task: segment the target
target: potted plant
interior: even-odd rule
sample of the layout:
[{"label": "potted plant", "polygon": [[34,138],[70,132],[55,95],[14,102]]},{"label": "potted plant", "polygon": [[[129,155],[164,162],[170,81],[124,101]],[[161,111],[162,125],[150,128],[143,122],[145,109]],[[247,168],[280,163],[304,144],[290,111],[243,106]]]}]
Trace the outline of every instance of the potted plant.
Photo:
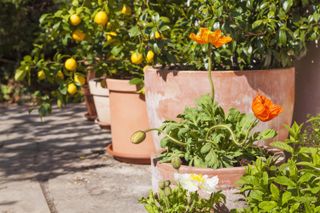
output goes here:
[{"label": "potted plant", "polygon": [[[164,66],[150,67],[145,71],[145,83],[147,107],[151,127],[157,127],[165,120],[174,118],[183,111],[184,107],[193,105],[193,101],[208,91],[210,87],[206,77],[208,73],[200,71],[208,68],[207,50],[202,46],[198,46],[188,38],[190,34],[196,32],[199,27],[207,27],[211,30],[220,29],[234,39],[231,45],[225,46],[216,51],[212,55],[212,76],[216,89],[216,99],[225,110],[235,106],[242,112],[250,112],[251,97],[258,92],[267,96],[284,107],[285,111],[277,118],[268,123],[260,124],[257,128],[261,129],[268,128],[276,129],[278,133],[277,139],[285,139],[289,133],[282,124],[290,125],[292,121],[295,91],[295,78],[294,63],[296,59],[305,55],[307,42],[319,39],[319,1],[300,2],[284,1],[271,2],[267,0],[246,2],[238,1],[231,2],[207,0],[205,1],[190,1],[172,2],[165,4],[161,1],[149,1],[149,8],[159,11],[159,20],[166,20],[169,27],[168,31],[159,32],[166,38],[165,42],[157,42],[157,49],[155,63]],[[142,19],[141,30],[150,31],[150,21]],[[154,133],[154,142],[159,151],[160,138]],[[238,99],[241,94],[242,100]]]},{"label": "potted plant", "polygon": [[[256,96],[252,102],[251,107],[255,117],[249,114],[241,113],[238,109],[232,108],[227,112],[219,105],[215,98],[215,86],[212,80],[212,71],[211,62],[212,46],[215,46],[215,50],[232,41],[232,37],[223,36],[221,31],[217,30],[213,32],[205,28],[201,28],[198,35],[192,34],[190,38],[200,44],[207,46],[208,70],[208,79],[210,86],[210,95],[204,95],[198,101],[195,107],[187,107],[183,113],[178,115],[176,121],[165,121],[160,128],[154,128],[143,131],[138,131],[132,135],[131,139],[132,143],[137,144],[143,142],[147,132],[154,131],[163,136],[160,144],[163,149],[155,165],[158,175],[152,179],[159,177],[162,179],[171,179],[176,169],[183,173],[199,173],[205,175],[212,176],[217,175],[221,181],[219,186],[222,188],[234,187],[236,183],[244,173],[244,165],[255,160],[259,156],[265,157],[269,154],[264,148],[257,146],[256,142],[270,139],[276,137],[276,130],[268,129],[260,132],[254,128],[259,124],[259,120],[265,122],[269,121],[277,117],[284,110],[278,105],[273,104],[271,100],[261,95]],[[171,161],[171,165],[167,163]]]},{"label": "potted plant", "polygon": [[247,204],[245,208],[239,209],[235,209],[231,212],[309,212],[320,212],[320,199],[319,194],[320,190],[319,169],[320,163],[319,159],[320,153],[319,128],[319,116],[311,118],[306,124],[299,125],[295,122],[289,130],[290,134],[290,138],[283,142],[275,142],[271,145],[286,152],[287,156],[286,162],[280,166],[275,165],[275,159],[271,157],[266,160],[258,158],[253,164],[248,166],[244,175],[239,182],[240,186],[240,192],[243,196]]}]

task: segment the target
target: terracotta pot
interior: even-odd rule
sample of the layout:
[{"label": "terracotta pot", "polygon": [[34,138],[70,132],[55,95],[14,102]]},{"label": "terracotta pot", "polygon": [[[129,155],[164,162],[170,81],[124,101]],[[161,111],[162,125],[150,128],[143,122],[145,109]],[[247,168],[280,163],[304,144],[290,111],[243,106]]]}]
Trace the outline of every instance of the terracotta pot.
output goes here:
[{"label": "terracotta pot", "polygon": [[136,86],[130,85],[128,80],[123,80],[107,79],[107,84],[110,94],[111,129],[112,135],[112,148],[110,145],[107,151],[116,158],[123,161],[135,163],[150,163],[150,158],[154,151],[154,147],[150,136],[148,136],[144,142],[138,145],[133,144],[130,142],[130,138],[133,133],[138,130],[144,130],[149,128],[145,101],[144,96],[137,93]]},{"label": "terracotta pot", "polygon": [[85,117],[90,121],[94,121],[96,119],[97,115],[93,98],[90,92],[88,85],[83,85],[81,89],[84,96],[85,103],[87,111],[85,114]]},{"label": "terracotta pot", "polygon": [[218,185],[219,189],[228,189],[233,188],[237,186],[236,182],[240,180],[240,178],[244,175],[245,171],[245,167],[239,167],[227,168],[217,169],[199,168],[188,166],[182,166],[177,170],[173,168],[171,164],[168,163],[164,163],[156,162],[154,167],[152,176],[153,186],[155,186],[162,180],[173,180],[174,178],[174,174],[178,172],[179,173],[183,174],[187,173],[192,174],[199,174],[206,175],[209,177],[218,176],[219,180],[219,184]]},{"label": "terracotta pot", "polygon": [[102,128],[110,128],[111,121],[110,114],[109,94],[109,90],[107,88],[103,88],[101,85],[101,79],[94,78],[96,79],[93,79],[89,80],[89,85],[90,91],[93,96],[94,102],[96,108],[97,114],[97,122],[100,126]]},{"label": "terracotta pot", "polygon": [[[278,131],[278,135],[276,140],[282,140],[288,137],[288,130],[284,127],[285,123],[291,125],[294,106],[295,84],[295,68],[282,69],[247,71],[217,71],[213,72],[213,77],[216,93],[216,100],[226,111],[232,107],[236,108],[245,113],[252,113],[251,106],[253,98],[259,93],[271,98],[273,102],[282,106],[284,110],[279,116],[271,121],[259,124],[256,130],[262,130],[268,128],[272,128]],[[145,78],[146,98],[149,120],[151,128],[155,128],[160,126],[164,120],[174,120],[178,114],[182,113],[186,106],[194,106],[195,100],[204,95],[210,93],[210,86],[207,75],[207,71],[180,71],[156,69],[149,67],[145,73]],[[159,143],[160,139],[156,132],[152,134],[157,152],[161,151]]]}]

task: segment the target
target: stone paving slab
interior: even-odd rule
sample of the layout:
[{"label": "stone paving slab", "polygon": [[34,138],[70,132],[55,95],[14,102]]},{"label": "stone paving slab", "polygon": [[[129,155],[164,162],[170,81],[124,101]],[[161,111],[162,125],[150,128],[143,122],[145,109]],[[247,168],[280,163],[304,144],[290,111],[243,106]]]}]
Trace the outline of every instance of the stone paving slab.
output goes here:
[{"label": "stone paving slab", "polygon": [[105,154],[105,146],[111,142],[110,132],[101,129],[95,124],[84,119],[85,108],[83,104],[70,106],[66,109],[62,110],[55,109],[52,115],[41,120],[39,116],[35,113],[28,114],[25,108],[15,106],[5,107],[0,105],[0,213],[31,213],[36,212],[67,213],[71,212],[80,213],[107,213],[120,212],[127,213],[144,212],[143,207],[136,202],[141,196],[146,195],[151,187],[151,177],[150,166],[132,165],[122,163]]}]

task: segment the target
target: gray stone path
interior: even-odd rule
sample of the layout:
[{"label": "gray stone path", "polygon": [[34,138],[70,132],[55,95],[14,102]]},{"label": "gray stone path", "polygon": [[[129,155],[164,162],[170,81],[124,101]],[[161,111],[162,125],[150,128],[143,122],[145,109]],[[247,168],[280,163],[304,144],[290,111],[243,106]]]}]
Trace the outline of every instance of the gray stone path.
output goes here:
[{"label": "gray stone path", "polygon": [[135,213],[144,212],[142,206],[137,203],[138,198],[146,194],[151,187],[150,167],[125,164],[117,161],[104,153],[104,148],[110,141],[110,132],[101,129],[96,125],[85,120],[83,116],[85,110],[83,105],[75,105],[63,110],[54,110],[53,114],[42,121],[36,113],[28,114],[24,108],[13,106],[8,107],[0,106],[0,213],[101,213]]}]

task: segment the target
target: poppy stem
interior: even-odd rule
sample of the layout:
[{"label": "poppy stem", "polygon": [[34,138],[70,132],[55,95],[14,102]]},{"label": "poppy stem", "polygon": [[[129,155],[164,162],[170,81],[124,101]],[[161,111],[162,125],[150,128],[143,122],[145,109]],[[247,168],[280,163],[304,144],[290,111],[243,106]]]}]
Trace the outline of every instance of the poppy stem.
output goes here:
[{"label": "poppy stem", "polygon": [[211,90],[211,96],[214,101],[215,97],[215,93],[214,84],[212,78],[212,56],[211,58],[212,52],[212,48],[210,44],[208,46],[208,76],[210,84]]},{"label": "poppy stem", "polygon": [[152,129],[148,129],[143,132],[147,133],[153,131],[157,131],[157,132],[162,134],[166,137],[170,139],[171,141],[180,146],[186,146],[186,144],[180,141],[166,133],[162,130],[159,128],[150,128]]},{"label": "poppy stem", "polygon": [[209,135],[213,130],[218,129],[224,129],[228,130],[231,135],[231,140],[235,145],[240,147],[244,145],[244,141],[243,143],[240,143],[238,142],[234,133],[230,127],[226,125],[216,125],[212,127],[208,130],[208,131],[206,135],[206,140],[208,140]]}]

